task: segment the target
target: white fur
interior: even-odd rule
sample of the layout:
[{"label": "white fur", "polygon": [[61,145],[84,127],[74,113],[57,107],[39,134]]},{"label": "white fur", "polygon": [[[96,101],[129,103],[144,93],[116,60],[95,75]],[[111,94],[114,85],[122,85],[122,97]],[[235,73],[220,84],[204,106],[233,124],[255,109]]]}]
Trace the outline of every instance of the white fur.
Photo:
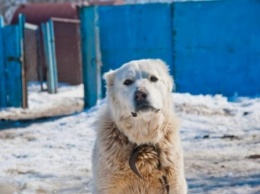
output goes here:
[{"label": "white fur", "polygon": [[[168,72],[168,68],[161,60],[145,59],[128,62],[115,71],[110,71],[104,75],[107,85],[107,104],[103,110],[97,123],[98,133],[93,155],[94,194],[129,194],[133,193],[138,194],[161,194],[165,192],[162,188],[159,178],[163,176],[167,176],[169,180],[170,190],[170,194],[182,194],[186,193],[186,182],[184,176],[182,150],[178,130],[178,122],[173,111],[172,98],[171,94],[173,87],[173,81]],[[146,180],[142,180],[133,173],[128,164],[128,160],[134,147],[142,144],[151,144],[157,146],[160,150],[160,157],[150,150],[144,150],[136,165],[138,169],[146,178]],[[136,112],[134,96],[136,90],[141,90],[147,92],[147,100],[155,110],[141,111]],[[128,78],[134,82],[130,85],[125,85],[124,83]],[[151,75],[159,79],[154,82],[150,80]],[[161,169],[157,169],[158,161],[162,165]],[[131,116],[134,111],[138,115],[135,117]]]}]

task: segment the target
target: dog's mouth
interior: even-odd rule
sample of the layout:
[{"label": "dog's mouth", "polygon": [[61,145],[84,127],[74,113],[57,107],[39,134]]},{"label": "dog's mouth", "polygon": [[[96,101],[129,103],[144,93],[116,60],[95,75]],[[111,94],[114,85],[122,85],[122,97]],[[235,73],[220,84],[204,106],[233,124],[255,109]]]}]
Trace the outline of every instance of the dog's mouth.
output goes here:
[{"label": "dog's mouth", "polygon": [[141,104],[143,105],[136,106],[136,108],[135,112],[131,112],[131,114],[133,117],[137,117],[139,113],[146,112],[150,112],[148,111],[154,112],[156,113],[160,111],[160,109],[157,109],[152,106],[148,104]]}]

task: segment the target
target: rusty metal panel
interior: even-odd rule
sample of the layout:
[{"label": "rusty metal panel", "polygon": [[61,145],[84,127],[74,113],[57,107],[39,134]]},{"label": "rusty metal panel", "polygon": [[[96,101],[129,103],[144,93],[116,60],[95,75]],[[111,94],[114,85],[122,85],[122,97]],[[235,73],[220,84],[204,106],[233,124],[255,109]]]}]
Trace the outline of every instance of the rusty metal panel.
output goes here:
[{"label": "rusty metal panel", "polygon": [[76,5],[71,3],[32,3],[30,4],[24,4],[18,7],[15,12],[11,22],[13,24],[17,22],[18,20],[18,16],[21,12],[22,13],[27,16],[26,17],[26,21],[29,23],[39,25],[43,22],[47,22],[51,17],[63,18],[72,19],[77,19],[78,17]]},{"label": "rusty metal panel", "polygon": [[43,22],[47,22],[51,17],[59,18],[74,19],[78,19],[77,7],[84,5],[88,6],[91,5],[103,5],[122,4],[124,0],[95,0],[81,1],[80,3],[72,2],[48,3],[50,2],[37,2],[37,0],[35,0],[35,3],[29,3],[21,4],[21,5],[17,7],[11,20],[11,23],[14,24],[18,21],[18,14],[23,13],[26,17],[27,22],[34,24],[39,25]]},{"label": "rusty metal panel", "polygon": [[25,53],[26,61],[25,65],[26,75],[28,81],[38,81],[38,65],[37,42],[37,36],[36,32],[38,28],[36,25],[34,25],[26,23],[25,28]]},{"label": "rusty metal panel", "polygon": [[79,20],[52,18],[54,25],[55,39],[56,55],[57,61],[58,77],[58,81],[75,85],[82,83],[82,71],[81,54],[80,43]]}]

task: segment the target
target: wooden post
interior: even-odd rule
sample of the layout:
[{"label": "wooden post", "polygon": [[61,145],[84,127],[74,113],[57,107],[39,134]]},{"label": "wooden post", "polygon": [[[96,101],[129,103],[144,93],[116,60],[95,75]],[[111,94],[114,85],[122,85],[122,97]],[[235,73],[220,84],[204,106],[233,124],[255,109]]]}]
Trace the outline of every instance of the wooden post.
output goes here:
[{"label": "wooden post", "polygon": [[21,54],[20,58],[21,65],[21,69],[22,87],[22,108],[28,108],[27,89],[26,71],[25,64],[26,64],[25,47],[25,16],[23,14],[19,14],[19,20],[18,27],[19,25],[20,42],[20,46]]}]

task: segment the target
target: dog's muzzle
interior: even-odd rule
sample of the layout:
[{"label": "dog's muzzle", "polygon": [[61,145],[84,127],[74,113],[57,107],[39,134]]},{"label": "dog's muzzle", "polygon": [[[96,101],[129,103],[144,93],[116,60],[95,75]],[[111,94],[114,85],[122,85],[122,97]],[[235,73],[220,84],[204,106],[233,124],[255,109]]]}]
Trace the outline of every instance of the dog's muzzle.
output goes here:
[{"label": "dog's muzzle", "polygon": [[134,94],[134,100],[136,112],[141,111],[146,111],[152,108],[152,107],[149,102],[147,98],[148,96],[149,95],[145,92],[140,90],[137,90]]},{"label": "dog's muzzle", "polygon": [[137,113],[141,111],[143,112],[148,111],[152,111],[157,112],[161,109],[157,109],[152,106],[148,100],[148,94],[146,92],[139,90],[137,90],[134,94],[134,100],[135,108],[135,112],[133,112],[131,113],[133,117],[137,117]]}]

